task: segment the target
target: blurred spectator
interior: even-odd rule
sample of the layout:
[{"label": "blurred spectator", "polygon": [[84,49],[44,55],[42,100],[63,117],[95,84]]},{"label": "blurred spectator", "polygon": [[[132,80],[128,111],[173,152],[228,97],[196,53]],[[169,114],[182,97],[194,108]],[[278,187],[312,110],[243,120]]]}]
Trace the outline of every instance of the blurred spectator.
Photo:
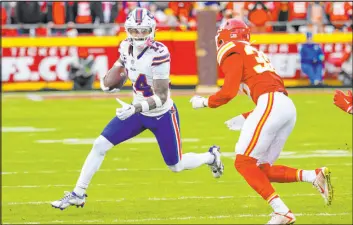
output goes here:
[{"label": "blurred spectator", "polygon": [[[40,6],[38,2],[33,2],[27,1],[25,2],[17,2],[16,7],[16,17],[19,24],[36,24],[40,23],[42,19],[42,15],[40,10]],[[20,34],[29,34],[29,29],[21,28],[19,30]]]},{"label": "blurred spectator", "polygon": [[[81,1],[77,2],[74,2],[72,8],[73,6],[73,16],[75,24],[79,24],[83,25],[84,24],[103,23],[104,20],[103,15],[102,3],[100,2],[90,2]],[[79,34],[85,33],[83,34],[92,33],[92,29],[90,28],[78,28],[77,30]]]},{"label": "blurred spectator", "polygon": [[[14,21],[14,11],[15,3],[13,2],[2,2],[1,5],[1,25],[10,24]],[[4,36],[17,36],[18,34],[17,29],[8,29],[3,27],[5,26],[1,26],[1,35]]]},{"label": "blurred spectator", "polygon": [[341,60],[341,71],[339,74],[339,78],[343,83],[345,85],[352,85],[353,74],[352,70],[353,70],[352,66],[353,64],[353,54],[351,46],[350,49],[345,52],[344,52],[343,56]]},{"label": "blurred spectator", "polygon": [[324,7],[324,3],[320,2],[312,2],[310,3],[309,3],[307,11],[307,20],[309,24],[309,27],[315,32],[323,32],[324,30],[324,25],[328,24],[328,22]]},{"label": "blurred spectator", "polygon": [[[174,13],[170,8],[166,8],[164,11],[164,12],[166,16],[165,24],[166,26],[174,27],[178,26],[178,20],[175,15],[174,17]],[[166,27],[165,29],[169,29],[170,28]]]},{"label": "blurred spectator", "polygon": [[312,42],[312,34],[311,32],[307,32],[306,37],[307,35],[307,42],[303,44],[302,44],[300,52],[301,64],[301,69],[303,73],[307,75],[310,81],[311,85],[319,86],[322,85],[323,73],[323,65],[324,55],[320,45],[316,44]]},{"label": "blurred spectator", "polygon": [[[285,23],[289,21],[289,3],[287,2],[276,2],[275,4],[275,8],[273,11],[272,15],[274,20],[280,22]],[[279,31],[283,32],[287,30],[287,26],[285,25],[277,25],[272,27],[274,31]]]},{"label": "blurred spectator", "polygon": [[66,28],[55,28],[55,26],[69,24],[73,27],[73,17],[72,6],[67,2],[48,2],[47,4],[48,12],[47,10],[48,22],[48,28],[51,28],[51,34],[65,34],[66,30]]},{"label": "blurred spectator", "polygon": [[[114,23],[117,17],[118,13],[118,3],[116,2],[104,1],[100,4],[102,4],[103,18],[103,23],[107,24],[111,24]],[[102,35],[104,34],[109,35],[116,35],[119,30],[119,26],[117,25],[111,28],[105,28],[100,30],[96,29],[94,34],[98,34],[97,30],[98,31],[101,31],[102,33],[98,35]]]},{"label": "blurred spectator", "polygon": [[159,10],[165,11],[163,10],[168,9],[169,3],[170,2],[165,2],[155,1],[154,4],[156,4]]},{"label": "blurred spectator", "polygon": [[45,1],[39,1],[40,10],[41,14],[41,22],[44,23],[48,23],[47,16],[47,3],[49,2]]},{"label": "blurred spectator", "polygon": [[[100,23],[109,24],[115,23],[122,24],[124,23],[129,12],[138,7],[142,7],[150,10],[155,17],[159,29],[196,29],[196,12],[205,8],[217,11],[217,24],[229,18],[237,18],[246,22],[255,33],[276,31],[283,32],[305,32],[309,30],[316,32],[332,32],[335,28],[346,32],[352,30],[353,26],[351,21],[352,17],[352,2],[340,2],[336,1],[328,2],[278,1],[263,1],[219,2],[215,1],[197,2],[180,1],[168,2],[162,2],[156,1],[152,2],[142,1],[135,2],[119,1],[104,1],[100,2],[80,1],[41,1],[37,2],[19,2],[18,7],[16,2],[2,2],[2,19],[6,20],[6,24],[36,24],[43,23],[48,24],[36,30],[37,35],[44,35],[49,31],[54,34],[65,34],[69,36],[75,35],[78,33],[87,33],[97,35],[111,35],[124,28],[119,26],[106,28],[108,26],[96,26],[93,28],[92,24]],[[28,33],[28,29],[23,29],[23,25],[19,30],[23,33]],[[2,29],[2,34],[8,35],[10,34]],[[85,23],[90,28],[82,28]],[[78,30],[73,28],[77,26]],[[68,27],[64,29],[61,27]]]},{"label": "blurred spectator", "polygon": [[74,59],[74,61],[70,64],[69,75],[69,79],[74,81],[73,91],[74,90],[90,90],[92,89],[92,85],[95,77],[92,71],[92,67],[94,62],[94,58],[91,54],[90,56],[86,48],[78,48],[78,57]]},{"label": "blurred spectator", "polygon": [[174,16],[177,18],[180,23],[181,30],[182,29],[187,29],[185,28],[196,26],[196,22],[195,15],[193,15],[193,11],[194,5],[193,7],[193,2],[169,2],[169,7],[173,12]]},{"label": "blurred spectator", "polygon": [[244,2],[228,2],[225,6],[225,11],[229,11],[225,14],[229,15],[231,11],[233,19],[234,18],[236,18],[240,20],[247,21],[247,18],[245,17],[244,8]]},{"label": "blurred spectator", "polygon": [[327,2],[326,5],[325,11],[327,14],[331,23],[336,29],[340,29],[344,26],[346,21],[350,20],[350,16],[352,15],[352,2]]},{"label": "blurred spectator", "polygon": [[[289,21],[294,22],[298,24],[302,23],[304,25],[306,24],[308,9],[309,3],[307,2],[300,2],[294,1],[288,3],[289,11]],[[296,30],[294,31],[298,31],[301,25],[293,25],[293,28]]]},{"label": "blurred spectator", "polygon": [[149,7],[148,9],[155,18],[157,25],[158,25],[166,26],[167,24],[166,25],[167,20],[167,16],[166,15],[162,10],[158,9],[158,6],[154,3],[150,3]]},{"label": "blurred spectator", "polygon": [[136,2],[118,2],[118,15],[116,19],[116,23],[122,24],[126,22],[125,21],[129,13],[135,9],[137,6],[138,8],[138,3]]},{"label": "blurred spectator", "polygon": [[250,27],[253,33],[266,32],[266,22],[267,22],[271,20],[271,14],[269,10],[265,4],[265,2],[257,1],[255,2],[246,2],[244,6],[245,10],[249,11],[248,12],[248,18],[250,23]]}]

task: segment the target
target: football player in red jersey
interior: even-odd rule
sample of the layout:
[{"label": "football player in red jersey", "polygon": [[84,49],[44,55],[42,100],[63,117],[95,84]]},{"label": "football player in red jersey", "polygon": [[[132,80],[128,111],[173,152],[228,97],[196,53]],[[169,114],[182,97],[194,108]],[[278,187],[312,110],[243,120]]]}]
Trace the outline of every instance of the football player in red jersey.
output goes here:
[{"label": "football player in red jersey", "polygon": [[295,217],[273,188],[271,182],[289,183],[302,181],[312,183],[323,197],[327,205],[331,204],[333,193],[330,181],[330,173],[328,168],[324,167],[313,170],[303,170],[280,165],[273,165],[282,150],[287,139],[294,127],[296,120],[296,109],[285,88],[282,80],[275,70],[267,56],[249,43],[250,37],[250,30],[244,22],[236,19],[228,19],[219,29],[216,36],[217,54],[217,61],[225,76],[223,87],[216,93],[207,98],[195,96],[190,100],[194,109],[206,107],[216,108],[227,103],[237,95],[239,87],[257,104],[253,111],[241,115],[232,119],[235,124],[227,124],[232,129],[241,127],[240,137],[236,145],[236,152],[235,167],[253,189],[267,201],[274,211],[268,224],[290,224],[295,222]]},{"label": "football player in red jersey", "polygon": [[350,90],[348,91],[348,95],[345,95],[342,91],[338,90],[336,90],[334,97],[334,104],[338,107],[344,111],[348,113],[353,114],[353,100],[352,91]]}]

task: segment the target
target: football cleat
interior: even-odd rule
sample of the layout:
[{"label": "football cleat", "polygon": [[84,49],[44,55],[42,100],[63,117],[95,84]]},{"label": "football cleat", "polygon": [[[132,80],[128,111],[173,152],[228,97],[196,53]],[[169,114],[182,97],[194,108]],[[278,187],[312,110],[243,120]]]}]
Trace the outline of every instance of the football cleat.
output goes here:
[{"label": "football cleat", "polygon": [[87,197],[86,193],[82,196],[78,196],[75,192],[70,192],[66,191],[63,193],[65,193],[63,198],[59,200],[51,202],[52,207],[57,208],[61,210],[63,210],[68,207],[71,206],[76,206],[77,208],[82,207],[84,207],[85,201],[85,197]]},{"label": "football cleat", "polygon": [[224,170],[224,166],[221,160],[221,156],[220,147],[218,146],[212,146],[211,148],[210,146],[209,152],[214,155],[214,162],[211,164],[209,164],[210,170],[211,168],[212,173],[215,178],[218,178],[222,176]]},{"label": "football cleat", "polygon": [[330,171],[327,167],[323,167],[315,170],[317,174],[316,178],[313,183],[313,185],[320,193],[324,199],[326,204],[327,205],[331,205],[333,197],[333,188],[330,179]]},{"label": "football cleat", "polygon": [[295,216],[294,215],[291,211],[289,211],[285,214],[277,213],[278,212],[274,212],[270,215],[272,216],[270,220],[267,224],[294,224],[296,220]]}]

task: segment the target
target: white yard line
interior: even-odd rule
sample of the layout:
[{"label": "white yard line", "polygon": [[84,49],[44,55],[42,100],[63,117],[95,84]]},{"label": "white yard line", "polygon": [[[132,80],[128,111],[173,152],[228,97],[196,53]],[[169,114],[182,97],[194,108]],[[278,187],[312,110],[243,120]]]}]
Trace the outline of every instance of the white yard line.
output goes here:
[{"label": "white yard line", "polygon": [[[49,170],[47,171],[45,170],[41,171],[21,171],[3,172],[0,174],[4,175],[8,175],[27,174],[49,174],[60,173],[64,173],[81,172],[81,170],[67,170],[61,171]],[[117,172],[136,171],[169,171],[169,169],[167,168],[153,168],[147,169],[121,168],[118,168],[114,169],[101,169],[97,171],[100,172]]]},{"label": "white yard line", "polygon": [[[171,181],[167,181],[163,182],[157,182],[159,183],[153,182],[144,182],[130,183],[126,183],[106,184],[91,184],[91,186],[132,186],[139,185],[166,184],[190,184],[203,183],[205,182],[195,181],[179,181],[175,182]],[[74,187],[74,184],[50,184],[46,185],[12,185],[2,186],[2,188],[10,189],[21,188],[39,188],[58,187]],[[228,182],[231,183],[239,183],[240,181],[238,182]]]},{"label": "white yard line", "polygon": [[[235,214],[231,215],[222,215],[200,216],[188,216],[178,217],[158,218],[154,217],[149,218],[133,219],[115,219],[110,221],[106,220],[79,220],[71,221],[57,220],[41,222],[15,222],[13,223],[3,222],[3,224],[38,224],[61,223],[71,223],[69,224],[78,223],[103,223],[107,222],[114,223],[135,223],[153,221],[167,221],[190,220],[194,220],[217,219],[241,218],[267,217],[271,216],[268,214]],[[328,217],[343,216],[352,215],[352,212],[343,212],[339,213],[295,213],[295,215],[299,217],[302,216],[313,216]]]},{"label": "white yard line", "polygon": [[[231,199],[252,198],[262,198],[258,195],[247,195],[243,196],[183,196],[172,198],[174,197],[156,197],[142,198],[128,199],[124,198],[118,199],[94,200],[89,201],[91,202],[112,202],[133,201],[172,201],[193,200],[197,200],[218,199]],[[52,201],[37,201],[31,202],[33,201],[29,202],[2,202],[2,206],[7,205],[39,205],[48,204]],[[319,193],[310,193],[306,194],[298,194],[286,195],[284,194],[280,196],[283,197],[288,198],[292,197],[296,198],[297,197],[306,197],[315,196],[320,197]],[[335,194],[335,196],[351,196],[351,193],[346,192],[348,193],[345,193]]]},{"label": "white yard line", "polygon": [[[192,185],[197,184],[208,184],[208,182],[198,181],[163,181],[158,183],[154,182],[143,182],[125,183],[105,184],[91,184],[90,186],[108,187],[115,186],[127,186],[146,185],[167,184],[188,184]],[[20,189],[22,188],[27,189],[40,188],[61,187],[72,187],[75,185],[73,184],[57,184],[37,185],[32,185],[27,184],[23,185],[8,185],[2,186],[2,188],[7,189]],[[241,179],[233,181],[216,181],[216,183],[233,184],[235,184],[245,182]],[[333,177],[330,179],[335,180],[340,179],[337,177]]]},{"label": "white yard line", "polygon": [[[61,171],[49,170],[43,170],[39,171],[17,171],[5,172],[1,172],[2,175],[8,175],[27,174],[45,174],[64,173],[81,172],[81,170],[65,170]],[[151,168],[147,169],[127,168],[118,168],[114,169],[101,169],[97,171],[100,172],[113,172],[140,171],[169,171],[169,169],[167,168]],[[326,164],[322,166],[339,166],[341,167],[352,166],[352,163],[342,163],[338,164],[332,163],[334,164]],[[305,164],[305,167],[311,166],[317,166],[317,162],[316,164]],[[289,166],[294,166],[299,167],[304,165],[298,164],[292,164]],[[230,153],[226,153],[225,157],[229,157]],[[21,161],[13,161],[13,163],[19,162]],[[56,160],[58,161],[62,162],[60,160]]]},{"label": "white yard line", "polygon": [[[92,145],[96,139],[97,138],[67,138],[67,139],[47,140],[48,139],[42,140],[36,140],[35,143],[45,144],[49,144],[58,143],[70,145]],[[149,137],[143,138],[135,137],[133,138],[128,140],[123,143],[134,144],[138,144],[142,143],[146,144],[151,143],[157,143],[157,141],[155,137]],[[197,138],[182,138],[182,142],[189,142],[193,143],[201,141]]]}]

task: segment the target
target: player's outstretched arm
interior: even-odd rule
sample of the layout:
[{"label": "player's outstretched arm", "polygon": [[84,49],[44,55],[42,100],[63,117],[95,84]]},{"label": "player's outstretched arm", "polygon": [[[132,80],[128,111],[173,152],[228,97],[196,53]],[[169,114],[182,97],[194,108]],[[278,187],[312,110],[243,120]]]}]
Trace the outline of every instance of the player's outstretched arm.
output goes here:
[{"label": "player's outstretched arm", "polygon": [[135,104],[134,106],[135,108],[135,113],[137,113],[151,110],[160,107],[166,102],[168,97],[169,83],[169,79],[154,79],[153,82],[154,91],[154,95],[148,98],[144,102]]},{"label": "player's outstretched arm", "polygon": [[336,90],[334,97],[334,104],[338,107],[344,111],[348,113],[353,114],[353,100],[352,91],[350,90],[348,91],[348,95],[345,95],[342,91],[338,90]]},{"label": "player's outstretched arm", "polygon": [[201,108],[205,107],[216,108],[227,103],[236,96],[239,89],[243,71],[243,59],[238,53],[232,52],[227,56],[220,66],[223,71],[225,75],[224,85],[222,87],[218,92],[208,98],[206,98],[199,96],[193,96],[190,101],[194,109]]}]

